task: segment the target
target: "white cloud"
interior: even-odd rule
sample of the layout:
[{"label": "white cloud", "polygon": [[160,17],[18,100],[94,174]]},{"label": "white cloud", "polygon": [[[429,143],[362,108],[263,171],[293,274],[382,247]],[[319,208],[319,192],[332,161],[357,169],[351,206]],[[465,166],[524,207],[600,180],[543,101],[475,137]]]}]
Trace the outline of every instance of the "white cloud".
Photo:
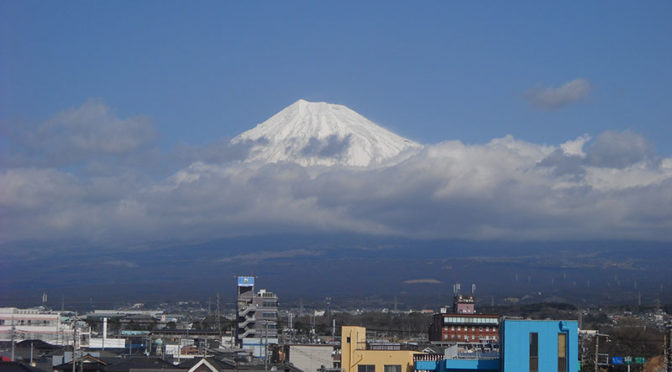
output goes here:
[{"label": "white cloud", "polygon": [[3,158],[3,163],[12,166],[82,166],[92,172],[107,172],[109,167],[117,167],[140,162],[146,163],[154,159],[158,150],[155,147],[156,131],[148,118],[139,116],[122,119],[115,116],[107,105],[98,101],[89,101],[79,107],[72,108],[56,114],[37,127],[24,126],[9,139],[11,148]]},{"label": "white cloud", "polygon": [[[394,166],[371,169],[355,169],[344,167],[304,167],[290,163],[260,165],[237,161],[247,150],[229,148],[221,144],[180,150],[183,161],[191,164],[176,167],[169,176],[157,178],[145,177],[146,164],[138,163],[138,169],[116,168],[104,175],[77,172],[44,164],[6,166],[0,170],[0,241],[72,239],[118,243],[160,240],[206,240],[243,234],[345,232],[385,234],[425,238],[502,239],[619,239],[672,240],[672,159],[657,157],[651,145],[640,135],[630,132],[603,132],[592,141],[585,135],[557,146],[539,145],[508,136],[477,145],[448,141],[429,146]],[[144,145],[126,145],[107,148],[120,160],[126,156],[120,148],[132,153]],[[136,133],[135,125],[121,125],[130,133]],[[116,137],[123,138],[127,135],[115,130]]]},{"label": "white cloud", "polygon": [[587,154],[587,160],[589,164],[597,166],[615,168],[623,168],[646,160],[653,155],[653,147],[643,136],[629,131],[620,132],[612,131],[606,131],[597,136],[596,140],[589,148]]},{"label": "white cloud", "polygon": [[589,81],[583,78],[579,78],[568,82],[559,87],[540,87],[531,89],[525,92],[524,97],[534,108],[545,110],[553,110],[561,108],[573,103],[580,101],[587,97],[591,89],[591,85]]},{"label": "white cloud", "polygon": [[583,152],[583,148],[586,143],[591,139],[591,136],[585,134],[573,140],[570,140],[560,145],[561,148],[564,154],[568,156],[574,156],[585,157],[585,153]]},{"label": "white cloud", "polygon": [[119,119],[111,115],[110,108],[101,102],[89,101],[80,107],[67,110],[56,115],[39,128],[34,138],[40,145],[52,145],[63,151],[70,150],[70,151],[116,155],[123,155],[138,149],[154,139],[155,133],[148,119],[143,117],[135,117],[127,119]]}]

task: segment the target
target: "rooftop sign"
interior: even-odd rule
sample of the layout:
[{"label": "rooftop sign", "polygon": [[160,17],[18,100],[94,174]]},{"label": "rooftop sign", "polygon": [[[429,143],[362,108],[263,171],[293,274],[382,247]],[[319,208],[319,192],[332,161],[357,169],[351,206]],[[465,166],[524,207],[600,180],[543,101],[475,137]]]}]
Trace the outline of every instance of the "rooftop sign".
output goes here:
[{"label": "rooftop sign", "polygon": [[238,279],[238,286],[241,287],[253,287],[254,285],[254,277],[250,276],[239,276]]}]

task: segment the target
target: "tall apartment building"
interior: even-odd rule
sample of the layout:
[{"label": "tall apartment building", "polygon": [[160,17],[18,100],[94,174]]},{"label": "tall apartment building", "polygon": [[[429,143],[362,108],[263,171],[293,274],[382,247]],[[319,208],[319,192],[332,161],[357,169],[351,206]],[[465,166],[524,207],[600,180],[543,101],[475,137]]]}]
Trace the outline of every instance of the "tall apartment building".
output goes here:
[{"label": "tall apartment building", "polygon": [[278,340],[278,296],[272,292],[262,289],[255,293],[254,286],[254,277],[248,276],[238,277],[237,294],[237,331],[236,342],[241,348],[251,349],[256,356],[265,357],[268,344],[277,344]]}]

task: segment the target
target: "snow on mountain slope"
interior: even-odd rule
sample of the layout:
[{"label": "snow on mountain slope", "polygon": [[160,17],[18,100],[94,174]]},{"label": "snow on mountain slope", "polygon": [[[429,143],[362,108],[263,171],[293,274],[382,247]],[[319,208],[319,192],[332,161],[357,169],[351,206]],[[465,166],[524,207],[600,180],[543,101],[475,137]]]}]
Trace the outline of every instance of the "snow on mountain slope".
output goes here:
[{"label": "snow on mountain slope", "polygon": [[395,134],[379,126],[345,106],[320,102],[311,102],[299,100],[276,114],[264,122],[234,138],[231,143],[250,141],[255,142],[246,161],[275,162],[291,161],[304,166],[317,165],[340,165],[362,167],[387,164],[406,157],[422,148],[419,144]]}]

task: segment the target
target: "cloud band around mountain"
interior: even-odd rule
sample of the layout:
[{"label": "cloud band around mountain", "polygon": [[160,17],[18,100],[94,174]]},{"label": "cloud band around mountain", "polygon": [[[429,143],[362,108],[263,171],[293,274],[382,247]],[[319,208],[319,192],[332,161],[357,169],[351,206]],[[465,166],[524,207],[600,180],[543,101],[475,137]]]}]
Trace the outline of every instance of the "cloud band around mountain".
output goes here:
[{"label": "cloud band around mountain", "polygon": [[[621,239],[672,240],[672,159],[658,156],[647,140],[632,131],[598,133],[594,140],[586,135],[556,146],[534,144],[506,136],[484,144],[468,145],[456,140],[429,145],[403,161],[390,166],[369,169],[346,167],[305,167],[289,162],[250,164],[243,161],[247,147],[226,142],[162,154],[149,139],[112,153],[81,145],[78,156],[70,156],[53,163],[43,160],[61,145],[46,141],[42,148],[18,149],[29,145],[17,140],[11,154],[23,154],[18,161],[5,153],[0,175],[0,239],[4,242],[23,240],[77,239],[102,244],[120,244],[131,241],[173,240],[202,240],[248,234],[344,232],[393,235],[422,238],[499,239]],[[111,125],[121,133],[137,133],[137,128],[103,110],[104,114],[89,125]],[[152,153],[159,157],[151,162],[126,160]],[[76,128],[63,134],[65,144],[80,130]],[[164,164],[166,169],[156,171],[156,164]]]}]

